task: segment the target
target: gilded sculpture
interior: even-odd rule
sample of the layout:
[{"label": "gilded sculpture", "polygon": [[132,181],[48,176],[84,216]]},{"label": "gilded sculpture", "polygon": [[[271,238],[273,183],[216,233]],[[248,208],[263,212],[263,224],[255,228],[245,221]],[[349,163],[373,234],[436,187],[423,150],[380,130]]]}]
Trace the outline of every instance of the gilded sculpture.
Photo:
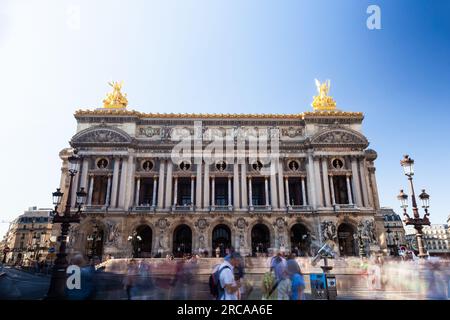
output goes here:
[{"label": "gilded sculpture", "polygon": [[128,101],[125,93],[124,95],[121,91],[123,85],[123,81],[121,82],[109,82],[108,84],[113,88],[113,92],[107,94],[106,98],[103,100],[104,106],[103,105],[104,108],[113,109],[123,109],[127,107],[128,103]]},{"label": "gilded sculpture", "polygon": [[321,84],[319,80],[315,79],[315,83],[317,88],[318,94],[318,95],[313,97],[313,100],[312,105],[314,109],[314,110],[321,111],[325,111],[336,110],[336,103],[332,97],[328,96],[328,95],[330,88],[330,80],[328,80],[322,83]]}]

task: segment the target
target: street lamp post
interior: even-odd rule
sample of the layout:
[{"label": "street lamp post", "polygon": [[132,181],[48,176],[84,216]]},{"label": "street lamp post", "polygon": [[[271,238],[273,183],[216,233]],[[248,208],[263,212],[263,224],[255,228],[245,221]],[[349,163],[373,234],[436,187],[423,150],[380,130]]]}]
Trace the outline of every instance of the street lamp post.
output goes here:
[{"label": "street lamp post", "polygon": [[427,256],[425,253],[423,241],[423,235],[422,231],[424,225],[430,225],[428,207],[429,209],[429,195],[423,189],[419,197],[422,202],[422,207],[425,211],[425,215],[421,219],[417,205],[413,183],[413,178],[414,172],[413,168],[414,160],[407,155],[406,154],[400,163],[404,170],[405,175],[407,176],[410,183],[410,189],[411,193],[412,205],[413,217],[410,217],[407,213],[407,209],[408,205],[407,202],[408,196],[401,189],[399,194],[397,197],[401,203],[401,207],[404,213],[404,221],[406,225],[412,225],[416,230],[416,236],[419,253],[419,258],[424,258]]},{"label": "street lamp post", "polygon": [[52,192],[54,206],[56,207],[52,213],[53,218],[52,223],[60,223],[61,225],[60,245],[56,260],[54,262],[49,290],[47,294],[47,299],[65,299],[66,270],[68,265],[66,255],[67,237],[71,223],[80,223],[81,208],[84,203],[87,194],[82,187],[76,194],[76,202],[77,210],[74,214],[71,211],[72,187],[73,179],[78,171],[79,161],[80,159],[75,149],[74,154],[68,158],[69,164],[69,172],[70,180],[68,190],[68,195],[66,200],[65,209],[61,215],[58,211],[58,207],[61,203],[63,194],[58,187],[56,192]]}]

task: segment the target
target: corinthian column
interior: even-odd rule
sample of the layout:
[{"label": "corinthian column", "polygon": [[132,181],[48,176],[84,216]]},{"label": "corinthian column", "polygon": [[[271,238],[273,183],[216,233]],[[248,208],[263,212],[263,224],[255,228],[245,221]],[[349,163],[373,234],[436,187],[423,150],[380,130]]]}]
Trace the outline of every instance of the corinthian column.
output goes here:
[{"label": "corinthian column", "polygon": [[271,158],[270,168],[270,188],[271,202],[272,208],[277,209],[278,207],[277,187],[276,180],[276,162],[275,164],[276,159]]},{"label": "corinthian column", "polygon": [[323,197],[321,184],[320,171],[320,166],[319,161],[318,159],[314,159],[314,171],[315,175],[314,176],[314,180],[316,188],[317,196],[316,201],[317,199],[317,205],[320,207],[324,206],[323,205]]},{"label": "corinthian column", "polygon": [[350,179],[348,175],[346,176],[347,192],[350,206],[351,205],[353,205],[353,201],[351,189],[350,183]]},{"label": "corinthian column", "polygon": [[165,161],[162,159],[160,159],[159,166],[159,173],[158,198],[158,209],[163,209],[164,207],[164,187],[165,167]]},{"label": "corinthian column", "polygon": [[252,191],[252,179],[250,176],[248,179],[248,190],[249,202],[249,206],[251,210],[253,208]]},{"label": "corinthian column", "polygon": [[248,204],[247,199],[248,199],[247,188],[247,181],[246,168],[246,164],[245,161],[242,165],[241,163],[241,193],[242,207],[243,209],[247,209],[248,208]]},{"label": "corinthian column", "polygon": [[118,186],[119,176],[119,168],[120,162],[118,158],[116,157],[114,160],[113,177],[112,182],[111,201],[110,207],[114,209],[117,205]]},{"label": "corinthian column", "polygon": [[87,202],[88,206],[91,206],[92,204],[93,189],[94,183],[94,177],[92,174],[90,177],[89,189],[88,194],[88,198]]},{"label": "corinthian column", "polygon": [[285,191],[286,199],[286,203],[289,208],[292,206],[291,202],[289,198],[290,196],[289,183],[289,179],[286,175],[285,180]]},{"label": "corinthian column", "polygon": [[327,158],[322,158],[321,163],[322,161],[322,173],[323,171],[322,177],[322,181],[324,186],[325,204],[326,207],[330,207],[331,206],[330,199],[330,191],[328,173],[328,167]]},{"label": "corinthian column", "polygon": [[203,198],[204,202],[203,203],[203,207],[208,210],[210,206],[210,182],[209,169],[209,165],[206,161],[205,163],[204,170],[204,194]]},{"label": "corinthian column", "polygon": [[316,195],[314,179],[314,170],[312,152],[308,152],[308,160],[306,164],[307,178],[308,191],[310,204],[315,209],[317,208]]},{"label": "corinthian column", "polygon": [[368,185],[366,180],[367,178],[367,173],[365,169],[364,162],[365,161],[364,159],[360,159],[359,164],[359,170],[361,181],[362,191],[364,206],[369,207],[368,187],[366,186]]},{"label": "corinthian column", "polygon": [[111,177],[112,176],[108,175],[107,186],[107,193],[106,195],[105,206],[109,206],[110,204],[111,188]]},{"label": "corinthian column", "polygon": [[234,201],[233,202],[233,207],[237,210],[240,206],[239,187],[239,166],[236,160],[235,161],[233,167],[233,197]]},{"label": "corinthian column", "polygon": [[232,178],[230,175],[228,178],[228,207],[232,207],[233,206],[232,201]]},{"label": "corinthian column", "polygon": [[278,187],[279,197],[278,199],[280,203],[280,207],[281,209],[285,209],[287,204],[285,202],[285,191],[283,185],[283,176],[284,178],[283,166],[280,160],[280,159],[275,160],[277,161],[276,164],[278,168]]},{"label": "corinthian column", "polygon": [[302,176],[301,179],[302,195],[302,202],[304,206],[308,205],[306,195],[305,179],[306,178]]},{"label": "corinthian column", "polygon": [[152,199],[152,207],[154,208],[156,205],[156,198],[157,182],[157,178],[155,175],[153,178],[153,182]]},{"label": "corinthian column", "polygon": [[165,207],[167,208],[171,208],[172,194],[173,166],[172,160],[169,159],[167,162],[167,168],[166,187],[166,192],[165,196],[166,198]]},{"label": "corinthian column", "polygon": [[120,173],[120,182],[119,201],[119,207],[125,209],[126,186],[127,174],[127,161],[124,160],[126,159],[123,159]]},{"label": "corinthian column", "polygon": [[202,164],[200,160],[198,164],[197,162],[196,179],[196,187],[195,204],[197,209],[201,209],[202,207],[202,201],[201,203],[202,197]]},{"label": "corinthian column", "polygon": [[264,177],[265,193],[265,203],[266,207],[269,207],[270,206],[269,197],[269,192],[268,181],[268,177],[266,176]]},{"label": "corinthian column", "polygon": [[135,206],[139,206],[140,198],[139,200],[140,192],[140,180],[139,176],[136,180],[136,184],[135,199]]},{"label": "corinthian column", "polygon": [[356,203],[358,207],[362,207],[363,206],[361,194],[361,190],[359,180],[359,175],[356,160],[353,156],[351,160],[352,176],[353,180],[352,178],[354,188],[353,188],[355,195]]}]

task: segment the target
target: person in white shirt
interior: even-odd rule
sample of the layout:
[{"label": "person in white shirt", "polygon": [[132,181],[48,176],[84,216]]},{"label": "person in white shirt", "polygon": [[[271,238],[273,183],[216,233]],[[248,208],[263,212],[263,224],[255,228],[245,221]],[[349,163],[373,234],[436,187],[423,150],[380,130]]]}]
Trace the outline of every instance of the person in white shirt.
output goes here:
[{"label": "person in white shirt", "polygon": [[238,292],[241,286],[239,279],[237,282],[235,279],[234,272],[234,268],[239,266],[242,259],[240,254],[236,252],[232,252],[227,258],[219,267],[219,270],[222,270],[219,277],[220,285],[222,289],[220,293],[221,295],[220,300],[238,300]]}]

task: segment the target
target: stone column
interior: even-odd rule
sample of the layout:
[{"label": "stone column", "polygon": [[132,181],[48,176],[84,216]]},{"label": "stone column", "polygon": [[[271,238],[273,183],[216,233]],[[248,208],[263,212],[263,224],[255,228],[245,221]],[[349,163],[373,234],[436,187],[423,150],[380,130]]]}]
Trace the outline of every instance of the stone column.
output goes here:
[{"label": "stone column", "polygon": [[314,170],[312,152],[308,152],[308,160],[306,164],[307,177],[308,191],[310,203],[314,209],[318,208],[317,207],[316,194],[314,180]]},{"label": "stone column", "polygon": [[328,167],[327,158],[323,157],[321,161],[322,163],[322,180],[324,188],[325,201],[325,205],[326,207],[330,207],[331,206],[330,199],[330,191],[328,173]]},{"label": "stone column", "polygon": [[214,209],[215,205],[215,176],[211,176],[211,205]]},{"label": "stone column", "polygon": [[202,207],[202,182],[202,164],[200,160],[200,163],[197,164],[196,177],[196,189],[195,202],[196,208],[201,209]]},{"label": "stone column", "polygon": [[292,206],[291,202],[289,198],[290,196],[289,183],[289,179],[286,175],[285,180],[285,191],[286,199],[286,203],[289,208]]},{"label": "stone column", "polygon": [[111,189],[111,177],[112,176],[108,175],[107,188],[107,192],[106,197],[105,206],[110,206]]},{"label": "stone column", "polygon": [[369,207],[370,206],[369,202],[368,191],[368,184],[366,183],[367,173],[365,170],[365,168],[363,162],[365,161],[364,159],[360,159],[359,164],[359,171],[361,182],[362,191],[363,199],[363,203],[365,207]]},{"label": "stone column", "polygon": [[120,174],[120,182],[119,201],[119,207],[125,209],[126,186],[127,176],[127,162],[123,158]]},{"label": "stone column", "polygon": [[271,159],[270,178],[270,186],[271,204],[273,209],[277,209],[279,207],[278,204],[277,190],[276,177],[276,162],[275,164],[276,159]]},{"label": "stone column", "polygon": [[195,177],[193,174],[191,177],[191,206],[194,206],[194,198],[195,190],[194,192],[195,188]]},{"label": "stone column", "polygon": [[176,207],[178,203],[177,204],[178,196],[178,178],[176,175],[174,178],[174,185],[173,202],[173,206]]},{"label": "stone column", "polygon": [[204,171],[204,194],[203,201],[204,199],[203,206],[204,208],[208,210],[210,207],[210,185],[209,168],[209,164],[205,162]]},{"label": "stone column", "polygon": [[374,208],[376,209],[380,209],[380,206],[378,193],[377,186],[376,177],[375,173],[376,169],[375,167],[369,167],[368,170],[371,183],[374,201]]},{"label": "stone column", "polygon": [[331,175],[330,175],[330,179],[331,193],[331,199],[333,207],[335,204],[336,206],[335,195],[334,184],[333,180],[333,176]]},{"label": "stone column", "polygon": [[166,190],[165,195],[166,199],[165,204],[165,208],[169,208],[171,207],[172,195],[173,172],[173,164],[171,160],[169,159],[167,162],[167,169],[166,186]]},{"label": "stone column", "polygon": [[160,160],[159,176],[158,195],[158,209],[163,209],[164,207],[164,187],[165,167],[165,160],[161,159]]},{"label": "stone column", "polygon": [[248,189],[249,205],[250,209],[254,208],[253,207],[252,192],[252,177],[249,177],[248,180]]},{"label": "stone column", "polygon": [[114,209],[117,205],[118,188],[119,176],[119,167],[120,163],[119,158],[115,157],[114,160],[113,177],[112,182],[111,201],[110,207]]},{"label": "stone column", "polygon": [[154,176],[153,178],[153,182],[152,199],[152,207],[155,207],[156,205],[156,192],[158,183],[157,182],[157,176]]},{"label": "stone column", "polygon": [[237,161],[235,160],[233,167],[233,172],[234,170],[233,177],[233,199],[234,199],[233,203],[233,207],[236,209],[240,208],[239,186],[239,169]]},{"label": "stone column", "polygon": [[82,169],[81,175],[80,188],[83,187],[85,188],[85,192],[88,188],[88,179],[89,163],[89,159],[87,158],[83,158]]},{"label": "stone column", "polygon": [[139,176],[136,180],[136,184],[135,197],[135,206],[139,206],[140,204],[140,198],[139,200],[140,194],[140,182],[141,180]]},{"label": "stone column", "polygon": [[265,203],[266,207],[269,207],[270,206],[269,197],[269,192],[268,181],[268,177],[266,176],[264,177],[265,191]]},{"label": "stone column", "polygon": [[283,185],[283,176],[284,178],[283,166],[279,159],[277,159],[276,166],[277,164],[278,172],[278,188],[280,207],[281,209],[285,209],[287,204],[285,202],[285,193]]},{"label": "stone column", "polygon": [[246,165],[246,163],[242,163],[244,164],[241,164],[241,195],[242,207],[243,209],[247,209],[248,207],[248,203],[247,184]]},{"label": "stone column", "polygon": [[305,177],[301,177],[302,196],[302,201],[304,206],[308,205],[306,195],[306,194]]},{"label": "stone column", "polygon": [[232,179],[230,175],[228,178],[228,206],[231,207],[233,206],[232,201],[232,181],[231,183]]},{"label": "stone column", "polygon": [[374,207],[374,202],[372,188],[370,180],[370,174],[366,165],[366,161],[364,158],[362,161],[363,171],[366,182],[366,188],[368,192],[368,204],[370,207]]},{"label": "stone column", "polygon": [[133,202],[134,180],[135,165],[134,161],[134,157],[135,156],[131,155],[128,157],[127,174],[127,178],[126,183],[127,189],[126,194],[125,205],[126,205],[125,209],[127,209],[131,206]]},{"label": "stone column", "polygon": [[357,206],[360,207],[364,206],[363,205],[362,201],[360,185],[359,180],[359,175],[358,173],[356,159],[353,157],[352,156],[351,162],[352,174],[352,178],[355,196]]},{"label": "stone column", "polygon": [[350,205],[353,205],[353,201],[351,189],[350,183],[350,179],[348,175],[346,176],[347,190],[349,202]]},{"label": "stone column", "polygon": [[94,187],[94,177],[92,174],[90,177],[89,187],[88,196],[87,205],[90,206],[92,205],[93,185]]},{"label": "stone column", "polygon": [[72,199],[70,199],[70,201],[72,208],[75,207],[76,201],[76,194],[79,181],[80,174],[75,174],[72,185]]},{"label": "stone column", "polygon": [[320,166],[319,161],[318,159],[314,159],[314,174],[315,172],[314,180],[316,188],[316,192],[317,198],[316,197],[317,203],[317,205],[320,207],[324,206],[323,203],[323,196],[321,184],[320,171]]}]

